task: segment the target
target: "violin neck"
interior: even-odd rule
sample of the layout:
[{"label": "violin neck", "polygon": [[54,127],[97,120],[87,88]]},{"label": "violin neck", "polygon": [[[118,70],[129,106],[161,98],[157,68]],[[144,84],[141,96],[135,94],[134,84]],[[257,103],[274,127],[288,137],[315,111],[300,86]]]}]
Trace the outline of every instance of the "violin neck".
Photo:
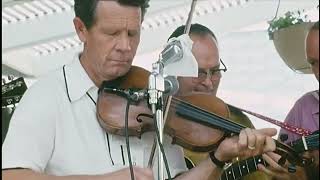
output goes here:
[{"label": "violin neck", "polygon": [[176,107],[176,114],[180,116],[184,117],[188,120],[194,121],[194,122],[202,124],[206,126],[222,130],[223,131],[229,133],[239,134],[241,130],[245,128],[245,127],[241,125],[224,118],[212,113],[206,111],[195,106],[189,105],[191,104],[186,104],[182,103]]}]

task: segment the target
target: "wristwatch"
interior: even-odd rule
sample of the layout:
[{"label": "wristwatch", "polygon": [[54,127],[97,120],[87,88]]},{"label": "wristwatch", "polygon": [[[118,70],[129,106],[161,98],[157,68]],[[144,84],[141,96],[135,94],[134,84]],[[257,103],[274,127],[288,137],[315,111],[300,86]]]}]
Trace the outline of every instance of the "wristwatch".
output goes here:
[{"label": "wristwatch", "polygon": [[209,156],[212,162],[218,167],[225,170],[232,165],[232,162],[224,162],[217,159],[214,154],[216,152],[214,151],[213,151],[209,153]]}]

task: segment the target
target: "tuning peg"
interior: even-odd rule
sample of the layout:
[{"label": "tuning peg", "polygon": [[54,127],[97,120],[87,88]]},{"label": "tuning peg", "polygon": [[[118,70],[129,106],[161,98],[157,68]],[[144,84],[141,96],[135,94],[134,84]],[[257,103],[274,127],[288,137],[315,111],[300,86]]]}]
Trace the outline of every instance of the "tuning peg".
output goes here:
[{"label": "tuning peg", "polygon": [[287,140],[288,140],[288,134],[281,134],[280,136],[280,140],[283,142]]},{"label": "tuning peg", "polygon": [[290,164],[288,167],[288,172],[293,173],[297,172],[296,171],[296,166],[294,164]]},{"label": "tuning peg", "polygon": [[14,77],[13,75],[8,75],[8,80],[11,81],[15,78]]}]

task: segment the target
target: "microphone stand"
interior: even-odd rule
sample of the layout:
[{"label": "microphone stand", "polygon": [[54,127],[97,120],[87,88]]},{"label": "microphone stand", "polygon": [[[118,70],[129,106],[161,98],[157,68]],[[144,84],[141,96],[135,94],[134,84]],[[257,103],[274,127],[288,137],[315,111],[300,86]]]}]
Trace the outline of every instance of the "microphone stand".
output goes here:
[{"label": "microphone stand", "polygon": [[[157,128],[159,132],[159,140],[158,145],[162,144],[163,142],[163,130],[164,126],[163,115],[163,93],[165,89],[164,79],[163,74],[163,65],[160,60],[155,63],[153,63],[151,73],[149,77],[148,94],[149,92],[149,104],[151,105],[151,109],[153,114],[156,118],[157,126]],[[159,146],[158,147],[158,179],[161,180],[165,180],[164,169],[163,155]]]},{"label": "microphone stand", "polygon": [[[164,66],[163,62],[160,60],[152,64],[152,69],[151,73],[149,77],[148,93],[149,95],[149,103],[151,106],[152,112],[156,120],[159,133],[158,152],[158,180],[165,180],[163,155],[160,146],[163,142],[164,117],[163,109],[163,93],[165,90],[165,86],[163,74]],[[197,0],[192,0],[191,8],[188,17],[184,31],[185,34],[189,34],[191,23]],[[152,166],[153,157],[155,148],[155,144],[153,144],[149,161],[148,166]],[[169,98],[169,103],[172,101]]]}]

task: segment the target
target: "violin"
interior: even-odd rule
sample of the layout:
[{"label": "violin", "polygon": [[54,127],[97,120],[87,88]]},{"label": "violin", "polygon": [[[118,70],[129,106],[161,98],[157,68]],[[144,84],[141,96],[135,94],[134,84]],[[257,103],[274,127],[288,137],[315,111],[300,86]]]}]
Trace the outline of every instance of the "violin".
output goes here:
[{"label": "violin", "polygon": [[[245,127],[227,119],[230,114],[226,104],[220,99],[214,96],[205,94],[194,94],[189,96],[182,96],[172,97],[172,102],[169,107],[165,125],[164,132],[172,137],[173,143],[181,146],[186,149],[201,152],[209,152],[214,150],[224,138],[234,134],[239,134],[241,130]],[[99,89],[99,93],[97,103],[97,118],[102,128],[109,133],[124,136],[125,134],[125,120],[124,122],[127,106],[127,99],[118,93],[112,93],[111,89],[146,89],[148,86],[148,79],[150,72],[139,67],[133,66],[126,75],[109,82],[105,81]],[[140,138],[143,133],[155,130],[151,111],[146,100],[142,100],[131,105],[128,114],[128,132],[129,136],[135,136]],[[310,160],[302,157],[293,149],[289,146],[276,141],[277,148],[276,152],[289,161],[301,166],[308,164]]]}]

